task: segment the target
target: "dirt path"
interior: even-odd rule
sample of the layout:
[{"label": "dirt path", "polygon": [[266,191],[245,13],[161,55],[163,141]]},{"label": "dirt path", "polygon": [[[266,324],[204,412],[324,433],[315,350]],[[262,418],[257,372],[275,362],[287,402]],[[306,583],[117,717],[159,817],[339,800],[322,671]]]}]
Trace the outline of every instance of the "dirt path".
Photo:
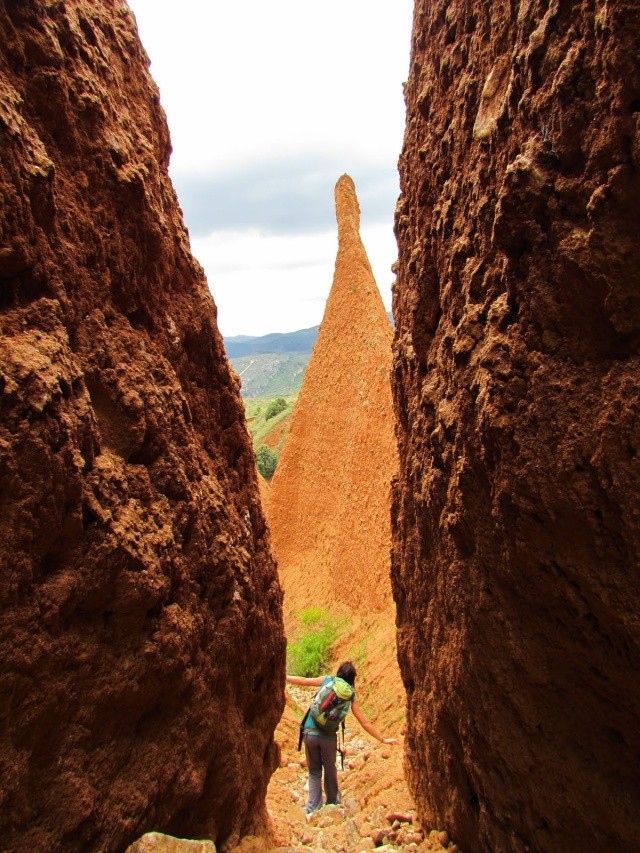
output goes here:
[{"label": "dirt path", "polygon": [[289,687],[285,712],[276,732],[276,738],[281,750],[281,766],[272,777],[267,796],[267,804],[273,828],[275,849],[282,852],[304,850],[329,851],[402,850],[415,852],[447,850],[451,853],[459,852],[455,844],[449,844],[446,833],[422,830],[416,819],[414,807],[403,776],[403,746],[401,741],[395,746],[380,745],[363,732],[351,714],[347,719],[345,768],[338,771],[342,802],[341,806],[326,806],[307,819],[305,812],[307,792],[307,774],[303,751],[297,751],[299,721],[314,692]]}]

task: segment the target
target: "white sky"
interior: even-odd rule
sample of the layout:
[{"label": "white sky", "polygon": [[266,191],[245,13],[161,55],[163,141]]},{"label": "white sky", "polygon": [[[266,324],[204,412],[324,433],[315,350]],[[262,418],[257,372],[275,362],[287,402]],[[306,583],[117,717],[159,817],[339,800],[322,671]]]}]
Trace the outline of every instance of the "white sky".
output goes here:
[{"label": "white sky", "polygon": [[397,166],[404,128],[402,84],[408,75],[412,0],[285,0],[229,2],[202,0],[130,0],[167,116],[173,145],[171,173],[190,233],[193,252],[203,265],[218,309],[219,326],[224,335],[258,335],[310,327],[320,322],[332,280],[337,241],[332,189],[341,173],[348,172],[355,181],[362,211],[362,235],[385,305],[390,309],[391,266],[396,256],[392,214],[398,193]]}]

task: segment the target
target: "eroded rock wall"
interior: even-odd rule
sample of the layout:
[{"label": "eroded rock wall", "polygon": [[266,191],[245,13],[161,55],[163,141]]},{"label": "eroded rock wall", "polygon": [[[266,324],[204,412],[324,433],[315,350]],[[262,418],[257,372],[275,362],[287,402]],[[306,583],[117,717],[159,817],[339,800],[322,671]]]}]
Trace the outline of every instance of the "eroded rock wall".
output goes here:
[{"label": "eroded rock wall", "polygon": [[389,512],[391,479],[397,469],[390,381],[392,330],[359,233],[360,211],[352,179],[344,174],[335,187],[338,246],[334,278],[317,339],[296,404],[287,438],[270,489],[268,514],[288,611],[314,605],[332,610],[343,605],[355,613],[392,612],[389,566],[391,538]]},{"label": "eroded rock wall", "polygon": [[400,478],[394,491],[392,572],[398,615],[400,665],[408,695],[407,765],[410,783],[425,821],[445,826],[465,850],[527,850],[639,849],[640,845],[640,736],[637,725],[640,702],[640,465],[640,364],[638,353],[640,315],[640,7],[634,2],[418,2],[415,9],[410,76],[406,87],[407,121],[396,223],[400,254],[395,295],[394,390],[400,452]]},{"label": "eroded rock wall", "polygon": [[259,499],[252,454],[235,376],[229,370],[203,273],[192,257],[167,169],[170,146],[165,120],[129,8],[118,0],[56,2],[0,3],[0,539],[2,543],[0,586],[0,832],[3,850],[117,850],[150,829],[219,842],[260,827],[266,786],[277,759],[272,733],[283,707],[284,646],[280,592]]}]

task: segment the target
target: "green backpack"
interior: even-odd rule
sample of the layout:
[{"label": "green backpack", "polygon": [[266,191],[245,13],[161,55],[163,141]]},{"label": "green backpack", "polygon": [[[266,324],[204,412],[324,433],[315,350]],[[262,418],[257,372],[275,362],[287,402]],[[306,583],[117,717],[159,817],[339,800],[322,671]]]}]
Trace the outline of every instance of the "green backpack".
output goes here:
[{"label": "green backpack", "polygon": [[341,678],[335,677],[319,688],[300,725],[298,745],[298,751],[302,746],[306,720],[310,714],[315,726],[321,731],[329,733],[336,733],[342,723],[342,749],[338,746],[342,768],[344,770],[344,757],[345,753],[344,742],[345,737],[344,733],[345,727],[344,720],[351,706],[355,693],[354,688]]},{"label": "green backpack", "polygon": [[355,691],[351,685],[341,678],[335,677],[320,688],[311,703],[309,711],[316,727],[323,732],[334,733],[338,731],[340,724],[348,714]]}]

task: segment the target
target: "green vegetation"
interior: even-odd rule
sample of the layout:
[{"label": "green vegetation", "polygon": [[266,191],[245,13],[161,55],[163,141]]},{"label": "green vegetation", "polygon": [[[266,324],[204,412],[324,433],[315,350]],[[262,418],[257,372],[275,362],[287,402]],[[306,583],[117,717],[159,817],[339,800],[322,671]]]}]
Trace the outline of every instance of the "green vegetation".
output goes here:
[{"label": "green vegetation", "polygon": [[309,353],[292,353],[254,355],[231,358],[231,363],[241,379],[241,392],[243,399],[247,402],[258,397],[266,398],[287,397],[297,394],[301,386],[305,370],[310,357]]},{"label": "green vegetation", "polygon": [[247,423],[251,435],[256,456],[256,465],[259,472],[265,479],[270,480],[274,472],[288,432],[289,423],[284,423],[280,429],[269,439],[269,447],[265,442],[268,436],[277,429],[279,424],[290,417],[298,395],[292,395],[286,398],[282,397],[272,398],[244,398],[244,404]]},{"label": "green vegetation", "polygon": [[[263,442],[265,438],[281,421],[290,416],[298,396],[292,395],[285,398],[279,397],[285,401],[285,407],[267,419],[267,414],[270,407],[276,400],[262,397],[258,398],[244,399],[245,411],[249,428],[253,441],[254,448],[258,448]],[[279,455],[284,438],[284,433],[280,442],[273,449]]]},{"label": "green vegetation", "polygon": [[283,397],[278,397],[272,401],[267,408],[265,415],[265,420],[270,420],[278,414],[283,411],[287,408],[287,402]]},{"label": "green vegetation", "polygon": [[259,472],[266,480],[270,480],[274,473],[278,462],[278,458],[275,452],[265,445],[261,445],[256,452],[256,466]]},{"label": "green vegetation", "polygon": [[338,637],[340,625],[330,614],[317,607],[313,607],[299,613],[300,626],[292,642],[287,643],[287,671],[292,674],[309,677],[316,677],[325,673],[331,658],[332,648]]}]

